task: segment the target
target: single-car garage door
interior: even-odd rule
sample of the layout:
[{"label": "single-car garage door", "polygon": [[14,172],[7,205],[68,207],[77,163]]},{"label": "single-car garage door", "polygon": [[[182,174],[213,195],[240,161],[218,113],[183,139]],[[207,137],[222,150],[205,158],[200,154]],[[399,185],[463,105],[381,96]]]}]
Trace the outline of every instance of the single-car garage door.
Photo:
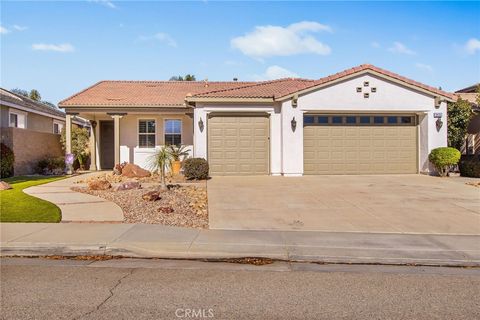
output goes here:
[{"label": "single-car garage door", "polygon": [[264,114],[254,115],[216,115],[214,114],[209,117],[208,124],[208,158],[211,175],[265,175],[269,174],[269,120],[268,116]]},{"label": "single-car garage door", "polygon": [[416,117],[412,115],[304,115],[304,174],[377,174],[400,173],[417,173],[417,136]]}]

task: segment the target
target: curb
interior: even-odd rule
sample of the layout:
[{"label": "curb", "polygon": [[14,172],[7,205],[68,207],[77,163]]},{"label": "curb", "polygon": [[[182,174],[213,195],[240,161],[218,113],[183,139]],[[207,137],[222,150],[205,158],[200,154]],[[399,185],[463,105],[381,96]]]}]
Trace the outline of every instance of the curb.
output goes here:
[{"label": "curb", "polygon": [[303,262],[323,264],[377,265],[408,266],[453,267],[480,267],[480,260],[451,260],[420,258],[408,258],[404,257],[394,258],[335,256],[313,256],[303,255],[289,256],[285,254],[253,253],[244,252],[240,253],[206,252],[187,252],[167,250],[163,251],[151,251],[139,248],[111,247],[103,244],[81,245],[36,245],[32,246],[24,245],[17,245],[11,246],[2,244],[0,248],[0,257],[34,257],[57,256],[73,257],[78,256],[109,256],[121,258],[167,259],[194,260],[204,260],[211,261],[236,258],[267,258],[278,261],[293,262]]}]

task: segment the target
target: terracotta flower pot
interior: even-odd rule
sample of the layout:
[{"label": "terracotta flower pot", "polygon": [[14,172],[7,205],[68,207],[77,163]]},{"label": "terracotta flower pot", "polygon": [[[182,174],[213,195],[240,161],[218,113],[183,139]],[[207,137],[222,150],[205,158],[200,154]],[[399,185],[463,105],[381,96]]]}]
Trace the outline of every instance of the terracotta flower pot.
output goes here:
[{"label": "terracotta flower pot", "polygon": [[172,161],[172,173],[174,174],[178,174],[180,173],[181,165],[181,161]]}]

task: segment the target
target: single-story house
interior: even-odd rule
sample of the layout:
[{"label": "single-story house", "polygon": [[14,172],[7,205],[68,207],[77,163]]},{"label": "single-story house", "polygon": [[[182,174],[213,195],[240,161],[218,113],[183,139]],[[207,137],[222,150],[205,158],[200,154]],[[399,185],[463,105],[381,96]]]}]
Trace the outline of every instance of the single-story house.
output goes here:
[{"label": "single-story house", "polygon": [[472,108],[473,116],[468,127],[468,134],[465,141],[465,146],[461,151],[465,154],[480,154],[480,107],[477,103],[477,98],[479,93],[477,91],[480,85],[479,83],[473,85],[455,92],[455,95],[460,98],[469,102]]},{"label": "single-story house", "polygon": [[263,82],[155,81],[102,81],[60,102],[59,106],[66,109],[68,123],[74,114],[90,120],[93,128],[91,170],[107,169],[126,160],[147,168],[147,159],[159,147],[166,144],[182,144],[190,147],[193,156],[208,159],[212,175],[273,175],[296,176],[311,174],[372,174],[429,172],[431,168],[427,156],[433,148],[447,146],[447,134],[446,103],[454,99],[453,94],[431,87],[369,64],[365,64],[316,80],[289,78]]},{"label": "single-story house", "polygon": [[[13,150],[15,156],[14,171],[14,175],[33,174],[38,161],[43,159],[53,157],[63,157],[64,153],[60,143],[60,134],[66,122],[65,120],[66,116],[64,112],[59,109],[2,88],[0,88],[0,118],[1,142]],[[74,125],[84,127],[90,125],[85,120],[79,119],[72,119]]]}]

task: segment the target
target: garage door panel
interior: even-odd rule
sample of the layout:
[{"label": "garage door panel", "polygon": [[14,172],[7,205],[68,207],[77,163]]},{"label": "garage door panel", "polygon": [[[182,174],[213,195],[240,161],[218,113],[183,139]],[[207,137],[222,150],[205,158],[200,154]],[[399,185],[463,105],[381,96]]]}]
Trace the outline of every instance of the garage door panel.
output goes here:
[{"label": "garage door panel", "polygon": [[304,174],[370,174],[393,173],[417,173],[417,127],[413,126],[328,126],[304,126]]},{"label": "garage door panel", "polygon": [[210,175],[257,175],[269,173],[269,138],[269,121],[267,116],[230,116],[214,115],[208,119],[208,160],[210,164]]}]

